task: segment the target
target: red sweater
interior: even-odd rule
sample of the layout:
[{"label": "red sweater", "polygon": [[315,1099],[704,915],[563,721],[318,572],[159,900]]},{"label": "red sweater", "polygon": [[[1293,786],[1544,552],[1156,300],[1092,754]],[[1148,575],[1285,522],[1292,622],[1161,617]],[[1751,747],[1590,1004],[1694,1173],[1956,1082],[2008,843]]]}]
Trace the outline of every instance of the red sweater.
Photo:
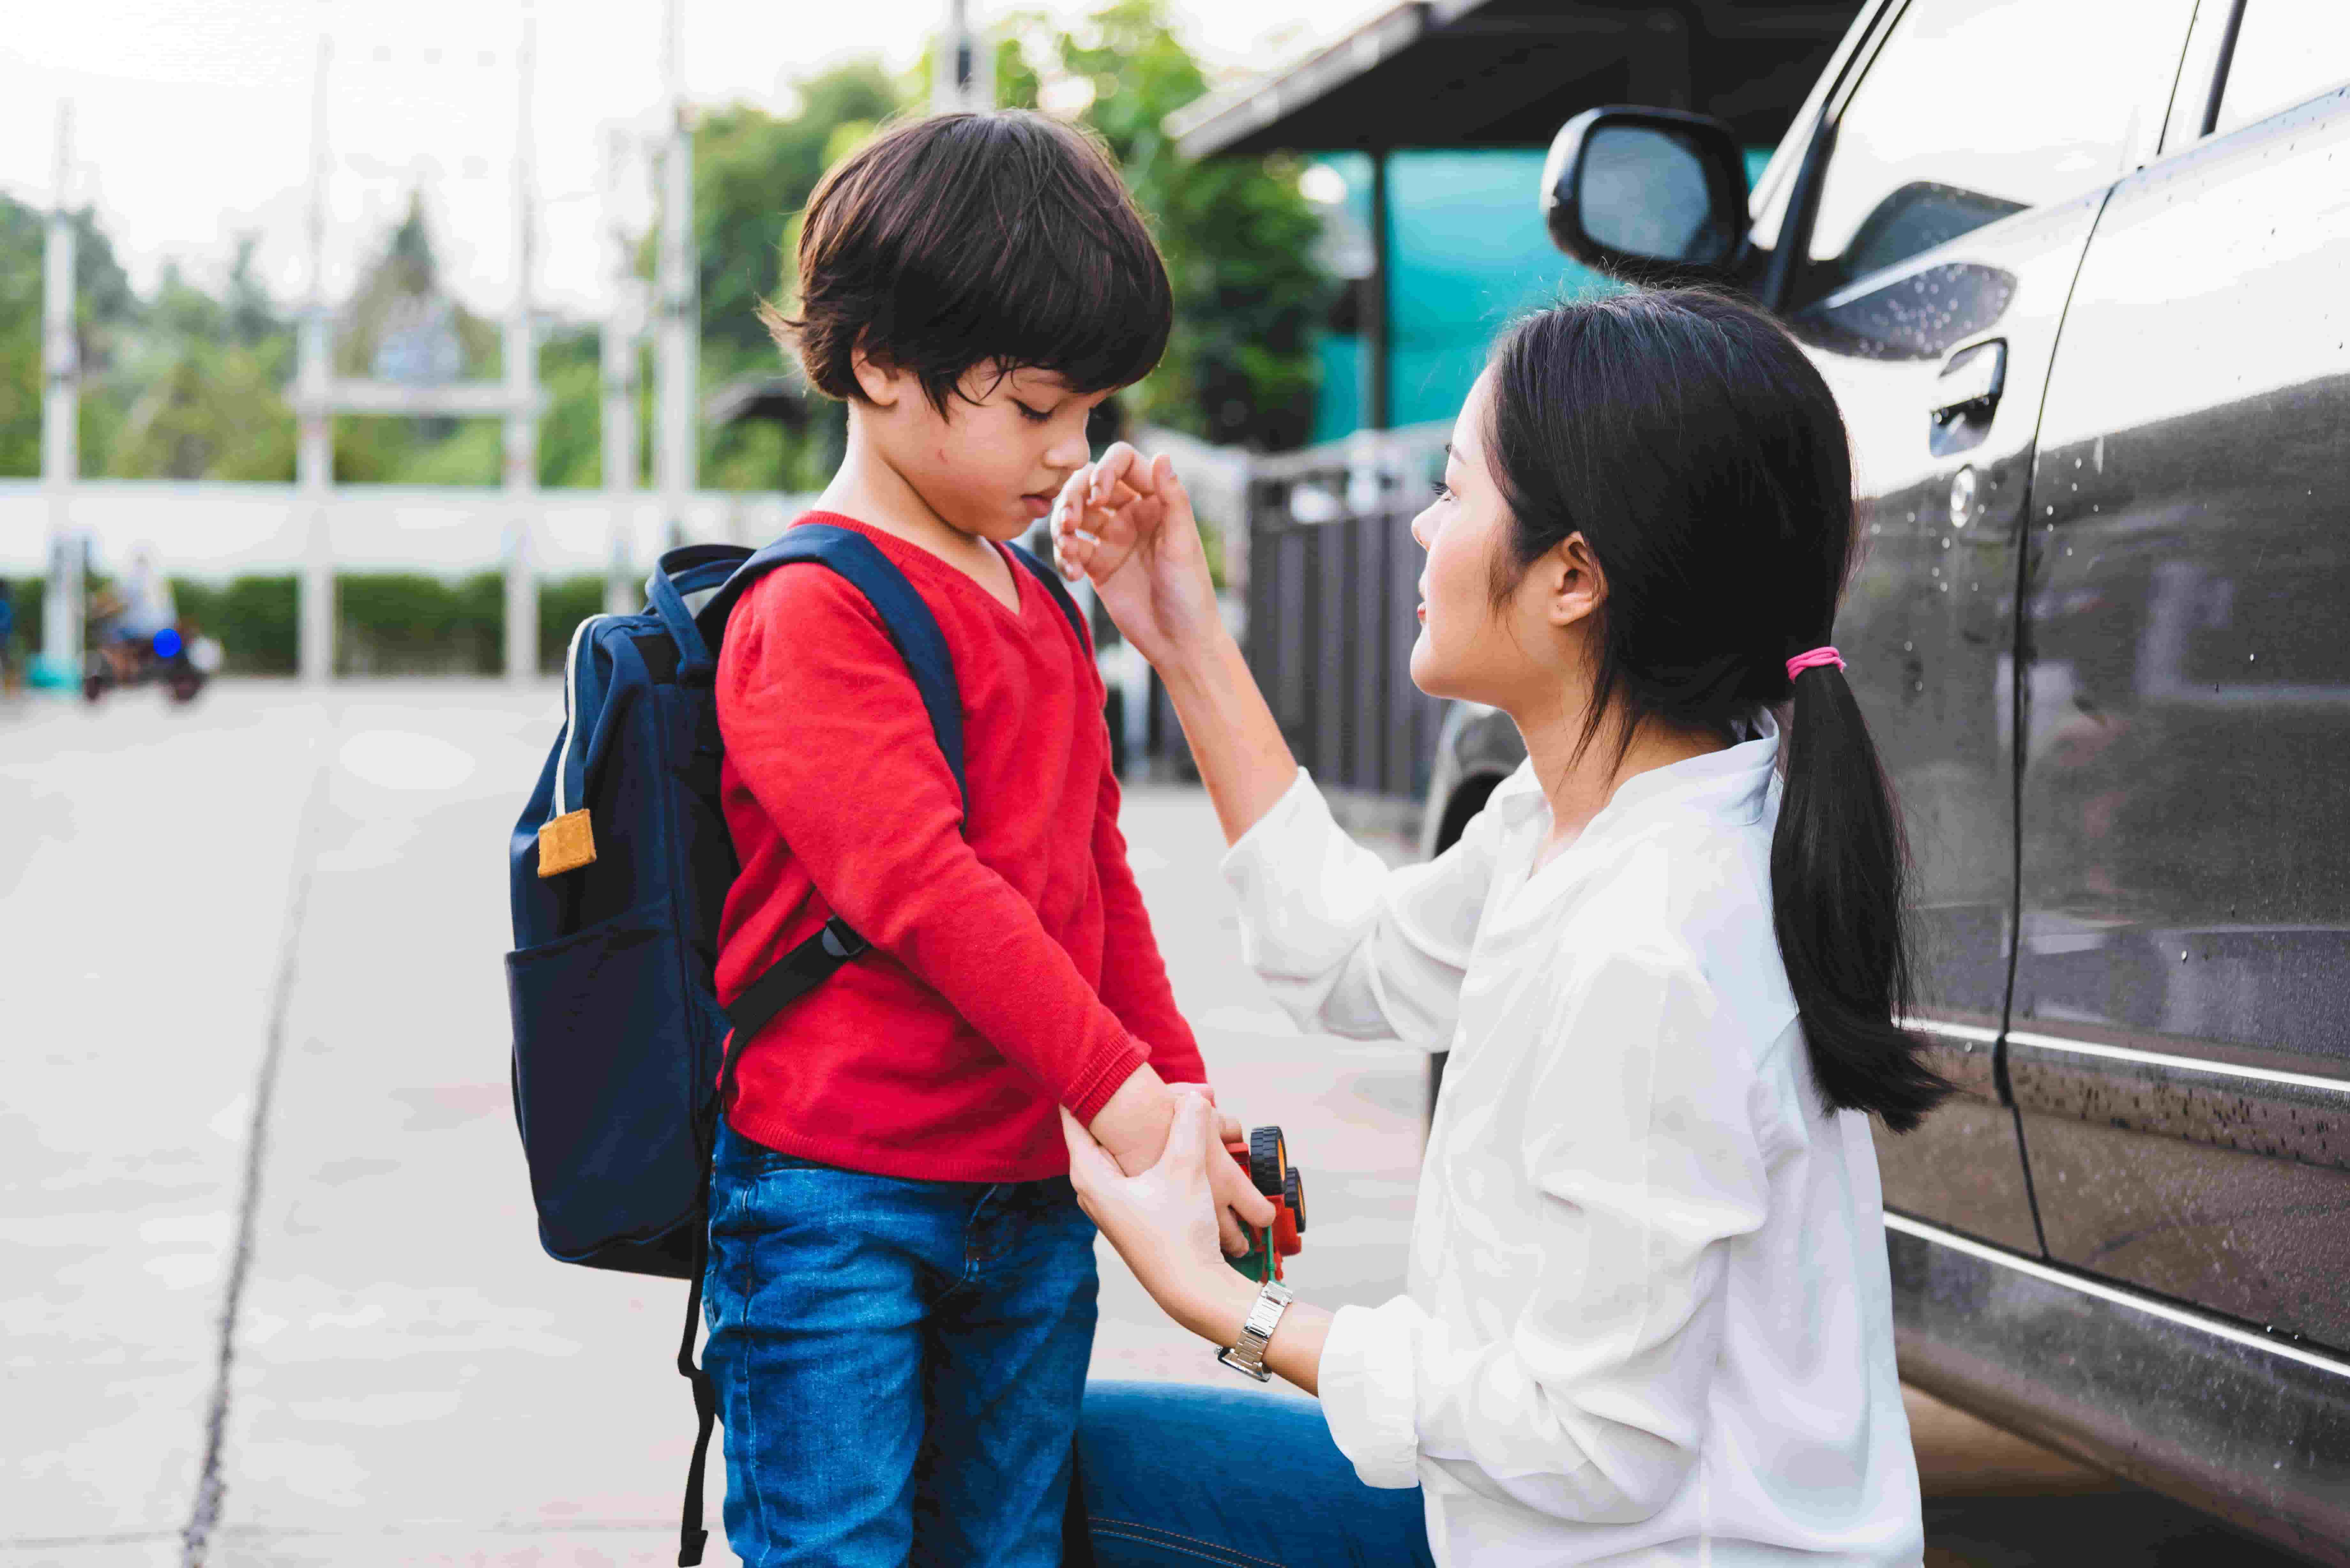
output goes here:
[{"label": "red sweater", "polygon": [[1056,1105],[1087,1122],[1147,1057],[1169,1081],[1205,1079],[1195,1040],[1178,1011],[1125,853],[1099,680],[1090,654],[1045,587],[1006,556],[1021,606],[1015,616],[978,582],[922,549],[845,517],[819,513],[806,518],[858,529],[899,566],[935,616],[951,652],[962,700],[970,820],[904,660],[862,594],[821,566],[784,566],[756,583],[732,615],[717,670],[723,809],[743,868],[724,905],[716,983],[724,1001],[837,912],[874,945],[743,1044],[731,1124],[744,1136],[785,1153],[865,1172],[927,1179],[1025,1181],[1067,1171]]}]

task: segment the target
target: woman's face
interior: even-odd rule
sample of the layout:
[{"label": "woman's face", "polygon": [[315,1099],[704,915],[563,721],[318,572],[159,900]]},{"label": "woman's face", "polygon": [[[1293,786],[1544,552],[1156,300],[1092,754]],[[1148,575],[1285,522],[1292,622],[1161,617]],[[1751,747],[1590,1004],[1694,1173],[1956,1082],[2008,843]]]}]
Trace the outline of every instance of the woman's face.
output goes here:
[{"label": "woman's face", "polygon": [[1514,593],[1496,607],[1492,596],[1496,571],[1510,571],[1505,561],[1512,515],[1485,461],[1486,426],[1493,377],[1489,369],[1475,382],[1455,422],[1440,486],[1432,503],[1412,522],[1412,536],[1429,554],[1420,579],[1419,632],[1409,666],[1415,684],[1430,695],[1512,708],[1508,699],[1535,673],[1529,645],[1513,634],[1520,608]]}]

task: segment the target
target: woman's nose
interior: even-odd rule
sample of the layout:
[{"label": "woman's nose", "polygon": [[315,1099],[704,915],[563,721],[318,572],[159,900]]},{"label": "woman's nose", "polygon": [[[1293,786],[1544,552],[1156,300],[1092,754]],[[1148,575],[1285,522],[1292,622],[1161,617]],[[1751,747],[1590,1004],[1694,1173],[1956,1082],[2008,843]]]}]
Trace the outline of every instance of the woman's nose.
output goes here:
[{"label": "woman's nose", "polygon": [[1425,551],[1431,547],[1426,527],[1430,509],[1425,509],[1413,518],[1409,530],[1411,538]]}]

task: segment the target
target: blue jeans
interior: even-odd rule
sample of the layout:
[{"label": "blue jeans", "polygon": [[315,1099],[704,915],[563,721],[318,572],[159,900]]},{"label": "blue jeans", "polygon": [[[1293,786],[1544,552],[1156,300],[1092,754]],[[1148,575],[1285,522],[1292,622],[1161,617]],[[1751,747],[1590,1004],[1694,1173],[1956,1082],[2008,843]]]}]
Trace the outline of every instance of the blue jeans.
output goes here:
[{"label": "blue jeans", "polygon": [[1313,1400],[1246,1386],[1224,1388],[1106,1380],[1087,1387],[1079,1439],[1079,1469],[1097,1568],[1432,1568],[1419,1489],[1382,1490],[1364,1486],[1332,1440],[1318,1406]]},{"label": "blue jeans", "polygon": [[706,1300],[706,1364],[718,1389],[728,1485],[723,1516],[730,1545],[750,1568],[824,1564],[824,1568],[1059,1568],[1073,1441],[1096,1319],[1095,1231],[1065,1178],[1003,1184],[910,1180],[841,1169],[778,1153],[723,1127],[715,1161]]}]

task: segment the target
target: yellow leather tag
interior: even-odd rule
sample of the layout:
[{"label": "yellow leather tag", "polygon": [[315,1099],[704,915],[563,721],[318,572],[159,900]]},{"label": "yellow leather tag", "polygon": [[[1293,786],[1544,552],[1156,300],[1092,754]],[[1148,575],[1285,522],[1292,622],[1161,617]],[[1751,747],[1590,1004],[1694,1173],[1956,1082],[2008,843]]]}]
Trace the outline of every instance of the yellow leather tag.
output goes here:
[{"label": "yellow leather tag", "polygon": [[593,863],[597,856],[588,810],[582,808],[556,817],[544,824],[538,834],[538,877],[549,878]]}]

